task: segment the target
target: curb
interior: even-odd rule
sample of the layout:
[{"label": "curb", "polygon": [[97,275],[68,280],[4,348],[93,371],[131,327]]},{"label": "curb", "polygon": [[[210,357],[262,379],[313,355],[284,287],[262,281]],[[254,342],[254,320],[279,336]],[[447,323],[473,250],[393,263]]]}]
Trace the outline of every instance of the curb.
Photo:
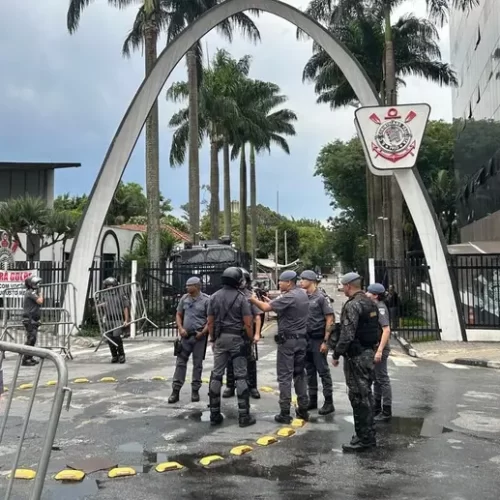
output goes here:
[{"label": "curb", "polygon": [[411,357],[415,357],[416,358],[420,357],[418,354],[417,350],[413,348],[412,344],[398,334],[396,333],[392,333],[392,335],[399,343],[403,349],[406,353],[408,355]]},{"label": "curb", "polygon": [[470,358],[458,358],[453,361],[453,363],[463,365],[488,368],[496,369],[500,369],[500,361],[494,361],[482,360]]}]

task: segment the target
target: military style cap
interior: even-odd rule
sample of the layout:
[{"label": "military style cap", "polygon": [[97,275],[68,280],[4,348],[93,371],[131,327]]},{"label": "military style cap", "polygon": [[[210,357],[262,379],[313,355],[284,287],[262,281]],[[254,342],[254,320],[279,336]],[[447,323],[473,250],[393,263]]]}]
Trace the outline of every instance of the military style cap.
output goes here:
[{"label": "military style cap", "polygon": [[316,273],[314,271],[310,270],[305,270],[301,273],[300,278],[303,279],[311,281],[318,281],[318,277]]},{"label": "military style cap", "polygon": [[354,281],[359,280],[362,278],[361,277],[358,273],[354,272],[350,272],[341,277],[341,284],[343,285],[347,285],[353,282]]},{"label": "military style cap", "polygon": [[279,281],[292,281],[296,279],[298,277],[297,276],[296,272],[289,270],[282,272],[281,275],[279,277]]},{"label": "military style cap", "polygon": [[384,294],[386,290],[385,291],[385,287],[382,284],[378,283],[372,283],[374,284],[370,284],[367,288],[367,291],[374,294],[379,295]]},{"label": "military style cap", "polygon": [[191,277],[186,281],[186,285],[200,285],[201,283],[200,279],[197,277]]}]

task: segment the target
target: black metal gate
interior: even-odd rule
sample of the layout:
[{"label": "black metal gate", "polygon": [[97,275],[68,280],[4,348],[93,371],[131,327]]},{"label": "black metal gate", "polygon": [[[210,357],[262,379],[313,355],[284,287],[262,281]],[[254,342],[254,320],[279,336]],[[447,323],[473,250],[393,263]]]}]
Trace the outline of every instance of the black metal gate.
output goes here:
[{"label": "black metal gate", "polygon": [[388,291],[387,304],[390,310],[391,322],[391,330],[411,342],[439,340],[441,330],[438,323],[433,292],[429,276],[429,267],[424,258],[408,258],[403,261],[391,261],[383,262],[378,260],[375,264],[375,271],[376,281],[383,284]]}]

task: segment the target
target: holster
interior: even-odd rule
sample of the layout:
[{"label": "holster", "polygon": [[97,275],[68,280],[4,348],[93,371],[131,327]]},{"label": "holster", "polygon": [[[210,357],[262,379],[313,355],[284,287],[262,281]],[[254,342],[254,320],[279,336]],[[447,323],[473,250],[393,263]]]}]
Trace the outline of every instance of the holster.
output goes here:
[{"label": "holster", "polygon": [[174,356],[178,356],[181,354],[182,350],[182,342],[180,338],[176,338],[174,341]]},{"label": "holster", "polygon": [[340,336],[340,332],[341,328],[340,327],[340,323],[335,323],[331,334],[329,338],[328,345],[331,351],[334,351],[337,344]]},{"label": "holster", "polygon": [[284,344],[286,341],[285,335],[283,333],[279,333],[274,336],[274,341],[275,339],[276,344],[281,345],[279,344]]}]

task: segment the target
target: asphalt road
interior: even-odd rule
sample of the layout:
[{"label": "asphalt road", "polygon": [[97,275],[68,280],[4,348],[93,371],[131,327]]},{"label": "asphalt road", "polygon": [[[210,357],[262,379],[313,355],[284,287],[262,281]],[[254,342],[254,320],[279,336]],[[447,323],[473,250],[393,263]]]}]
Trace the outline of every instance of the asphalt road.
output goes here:
[{"label": "asphalt road", "polygon": [[[498,499],[500,456],[500,388],[498,371],[441,364],[406,357],[396,349],[389,362],[395,401],[393,423],[379,426],[379,448],[360,455],[344,455],[340,445],[349,440],[353,432],[351,413],[341,369],[333,369],[336,412],[334,416],[320,417],[314,412],[312,420],[290,437],[279,437],[277,443],[265,447],[255,444],[259,437],[275,434],[281,427],[272,420],[278,406],[276,392],[262,392],[262,399],[252,401],[252,409],[258,420],[255,426],[244,429],[237,427],[236,400],[223,400],[224,424],[219,428],[209,427],[207,408],[207,384],[203,385],[201,403],[190,403],[190,387],[185,387],[179,404],[169,406],[170,382],[150,380],[155,376],[172,377],[174,361],[171,342],[141,341],[127,344],[127,365],[110,365],[106,351],[75,350],[75,361],[68,362],[71,378],[88,377],[90,384],[71,384],[74,394],[70,411],[62,414],[43,497],[56,500],[110,499],[214,499],[250,498],[257,499],[397,499],[428,500]],[[120,465],[133,467],[138,473],[132,477],[109,479],[106,472],[91,473],[79,484],[59,484],[52,477],[72,460],[95,456],[108,458]],[[51,388],[41,387],[38,391],[20,466],[36,468],[51,403]],[[30,391],[17,390],[5,437],[0,448],[0,498],[5,490],[6,480]],[[276,346],[272,342],[272,327],[260,346],[259,387],[277,388],[275,372]],[[155,472],[156,463],[174,460],[185,466],[182,470],[162,473]],[[14,498],[26,500],[32,482],[16,480]],[[253,451],[240,457],[230,455],[230,449],[241,444],[252,445]],[[203,456],[218,454],[224,459],[207,468],[198,463]],[[20,383],[32,381],[34,369],[24,368]],[[10,355],[4,367],[7,386],[14,361]],[[213,358],[208,354],[203,375],[208,378]],[[104,375],[117,377],[117,383],[98,382]],[[55,377],[49,368],[42,376],[42,384]]]}]

